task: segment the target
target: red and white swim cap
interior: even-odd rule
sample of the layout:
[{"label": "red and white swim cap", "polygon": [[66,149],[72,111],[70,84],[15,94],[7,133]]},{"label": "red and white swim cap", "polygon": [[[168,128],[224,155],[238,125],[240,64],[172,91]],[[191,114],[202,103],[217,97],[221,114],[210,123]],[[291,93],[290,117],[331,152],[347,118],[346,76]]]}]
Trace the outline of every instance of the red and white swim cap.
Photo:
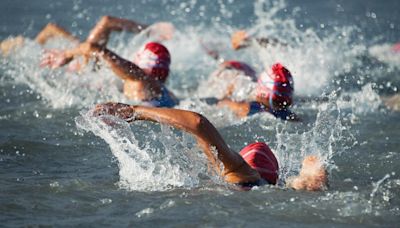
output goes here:
[{"label": "red and white swim cap", "polygon": [[276,184],[279,176],[279,166],[277,160],[275,156],[267,144],[261,142],[257,142],[249,145],[243,148],[240,152],[240,154],[243,158],[253,169],[257,170],[261,177],[266,180],[271,184]]},{"label": "red and white swim cap", "polygon": [[239,71],[243,72],[244,75],[248,76],[254,81],[256,81],[257,80],[256,73],[251,66],[243,62],[232,60],[228,60],[230,61],[226,61],[221,64],[225,69],[230,69]]},{"label": "red and white swim cap", "polygon": [[149,42],[137,52],[135,54],[133,62],[142,69],[144,70],[146,74],[158,80],[165,82],[168,76],[169,72],[169,68],[171,61],[170,54],[167,48],[163,45],[159,43],[155,42]]},{"label": "red and white swim cap", "polygon": [[257,96],[262,99],[266,99],[272,109],[281,108],[285,108],[291,105],[292,103],[294,88],[294,84],[292,76],[290,72],[283,66],[279,63],[274,64],[269,72],[265,71],[259,76],[258,81],[257,92]]}]

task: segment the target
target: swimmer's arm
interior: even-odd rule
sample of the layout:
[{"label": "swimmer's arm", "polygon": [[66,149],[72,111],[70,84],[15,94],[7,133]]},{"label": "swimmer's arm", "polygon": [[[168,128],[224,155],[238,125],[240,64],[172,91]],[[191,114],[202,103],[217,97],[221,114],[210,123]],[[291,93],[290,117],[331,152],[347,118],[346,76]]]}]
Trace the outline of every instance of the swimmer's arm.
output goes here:
[{"label": "swimmer's arm", "polygon": [[325,166],[319,157],[311,155],[306,157],[303,161],[301,170],[299,176],[289,177],[287,181],[287,187],[297,190],[318,191],[326,189],[328,184],[328,175]]},{"label": "swimmer's arm", "polygon": [[62,37],[67,39],[73,42],[79,42],[79,40],[69,32],[67,31],[63,28],[57,25],[52,23],[48,23],[38,34],[35,39],[36,42],[42,45],[43,45],[50,39],[56,37]]},{"label": "swimmer's arm", "polygon": [[[242,183],[256,181],[260,178],[256,171],[250,168],[240,155],[231,151],[215,127],[202,115],[194,112],[176,109],[147,107],[141,106],[132,106],[121,104],[109,103],[96,106],[95,113],[98,115],[103,113],[110,114],[123,118],[128,121],[137,120],[146,120],[166,124],[193,134],[204,151],[208,159],[215,169],[221,173],[219,165],[219,160],[225,166],[222,174],[227,182],[234,183]],[[214,147],[217,151],[217,157],[215,156],[215,152],[213,152],[212,147]]]},{"label": "swimmer's arm", "polygon": [[242,118],[246,117],[250,111],[250,104],[247,102],[239,102],[233,101],[229,99],[224,99],[220,101],[219,101],[217,105],[217,106],[222,107],[227,107],[239,117]]},{"label": "swimmer's arm", "polygon": [[148,27],[148,25],[141,24],[131,20],[120,18],[109,16],[103,16],[91,31],[86,41],[95,44],[103,46],[107,44],[111,32],[116,31],[126,31],[135,33],[139,33]]},{"label": "swimmer's arm", "polygon": [[231,40],[232,48],[235,50],[241,49],[250,46],[252,41],[255,40],[260,46],[265,47],[281,45],[282,46],[286,46],[288,45],[284,43],[275,38],[271,38],[261,37],[257,38],[250,35],[245,31],[244,30],[240,30],[232,34]]},{"label": "swimmer's arm", "polygon": [[108,63],[113,72],[119,77],[124,80],[139,80],[151,82],[154,82],[154,80],[148,77],[141,68],[140,68],[135,64],[121,57],[115,53],[110,50],[106,48],[101,47],[101,46],[85,42],[78,47],[70,50],[67,50],[65,54],[67,59],[73,58],[78,55],[86,56],[86,58],[95,57],[101,58]]}]

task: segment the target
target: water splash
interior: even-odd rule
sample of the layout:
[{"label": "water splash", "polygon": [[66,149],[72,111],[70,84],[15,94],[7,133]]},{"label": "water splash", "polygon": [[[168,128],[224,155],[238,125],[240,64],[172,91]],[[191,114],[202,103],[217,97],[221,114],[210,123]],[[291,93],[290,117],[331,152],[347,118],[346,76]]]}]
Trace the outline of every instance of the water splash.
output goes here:
[{"label": "water splash", "polygon": [[[114,117],[109,116],[103,117],[103,121],[99,119],[91,117],[90,112],[84,113],[76,119],[77,126],[82,129],[92,132],[103,139],[109,144],[111,151],[118,161],[120,179],[119,184],[121,188],[133,191],[157,191],[180,187],[183,188],[192,188],[198,185],[200,181],[199,175],[207,176],[207,167],[204,155],[198,149],[193,142],[193,139],[183,136],[180,140],[176,140],[176,135],[172,133],[168,127],[162,126],[160,132],[144,125],[139,131],[144,131],[149,137],[145,136],[141,140],[137,140],[138,136],[133,133],[128,123]],[[109,123],[112,123],[112,126],[105,124],[104,120]],[[133,128],[140,128],[140,126],[136,126]]]},{"label": "water splash", "polygon": [[300,170],[301,162],[306,155],[317,155],[323,161],[329,170],[335,167],[332,158],[333,156],[337,156],[351,148],[357,141],[355,137],[349,132],[350,126],[344,119],[345,115],[337,105],[336,95],[334,92],[330,97],[330,102],[322,104],[318,107],[318,113],[315,121],[310,129],[302,133],[291,133],[286,125],[280,124],[276,126],[276,131],[277,145],[275,150],[281,167],[281,178],[283,181],[288,177],[296,174]]},{"label": "water splash", "polygon": [[270,68],[275,62],[280,62],[288,68],[294,76],[295,88],[296,95],[316,95],[326,91],[327,87],[331,85],[332,81],[341,74],[348,72],[354,67],[358,67],[360,63],[357,57],[364,52],[365,46],[351,43],[351,36],[356,27],[345,27],[339,28],[325,35],[318,35],[316,31],[310,28],[304,29],[298,28],[295,21],[289,17],[284,17],[277,15],[285,9],[285,1],[264,1],[260,0],[255,3],[255,14],[258,16],[256,25],[249,30],[261,37],[265,37],[276,38],[287,45],[281,46],[271,46],[267,48],[256,47],[256,51],[261,61],[264,68]]},{"label": "water splash", "polygon": [[105,68],[95,72],[89,67],[85,68],[81,73],[71,73],[67,72],[63,69],[51,70],[39,67],[39,63],[41,54],[44,49],[33,41],[25,39],[25,44],[14,53],[7,57],[6,61],[7,65],[2,64],[2,68],[5,68],[6,76],[18,83],[26,85],[42,97],[51,106],[55,108],[63,108],[73,106],[84,107],[96,103],[109,100],[126,101],[121,92],[119,79],[115,77],[111,71]]},{"label": "water splash", "polygon": [[381,45],[377,45],[371,46],[368,50],[369,54],[373,57],[374,57],[380,61],[386,63],[390,68],[395,69],[400,69],[400,52],[396,51],[395,52],[392,44],[379,44]]}]

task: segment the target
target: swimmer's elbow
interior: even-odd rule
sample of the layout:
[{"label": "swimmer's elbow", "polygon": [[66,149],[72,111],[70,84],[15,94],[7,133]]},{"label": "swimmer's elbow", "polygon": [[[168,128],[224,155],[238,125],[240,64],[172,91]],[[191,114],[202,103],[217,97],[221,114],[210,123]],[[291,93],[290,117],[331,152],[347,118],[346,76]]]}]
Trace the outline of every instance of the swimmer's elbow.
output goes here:
[{"label": "swimmer's elbow", "polygon": [[191,115],[191,120],[192,118],[191,124],[191,128],[194,130],[192,131],[199,132],[204,131],[210,124],[210,123],[207,118],[202,115],[201,114],[192,112]]}]

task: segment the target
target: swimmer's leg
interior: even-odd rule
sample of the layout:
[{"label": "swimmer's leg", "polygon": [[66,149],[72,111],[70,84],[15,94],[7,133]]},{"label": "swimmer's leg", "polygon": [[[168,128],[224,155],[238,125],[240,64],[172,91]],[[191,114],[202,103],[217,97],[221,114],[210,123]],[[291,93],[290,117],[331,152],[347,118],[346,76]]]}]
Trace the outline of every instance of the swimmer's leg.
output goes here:
[{"label": "swimmer's leg", "polygon": [[319,157],[311,155],[306,157],[303,161],[301,170],[299,176],[289,178],[287,182],[288,187],[293,188],[297,190],[302,190],[315,191],[324,190],[327,186],[327,172],[325,167],[323,163]]},{"label": "swimmer's leg", "polygon": [[48,23],[38,34],[35,39],[35,41],[42,45],[43,45],[50,39],[56,37],[62,37],[67,39],[73,42],[79,42],[79,39],[78,39],[69,32],[63,28],[57,25],[52,23]]}]

